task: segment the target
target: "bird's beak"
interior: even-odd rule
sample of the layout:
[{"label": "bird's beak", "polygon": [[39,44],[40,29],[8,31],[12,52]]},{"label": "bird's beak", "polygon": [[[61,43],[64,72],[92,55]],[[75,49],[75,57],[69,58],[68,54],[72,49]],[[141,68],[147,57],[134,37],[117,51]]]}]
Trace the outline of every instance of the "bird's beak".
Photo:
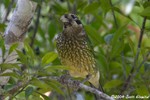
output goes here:
[{"label": "bird's beak", "polygon": [[64,23],[69,22],[67,18],[66,18],[63,16],[65,15],[61,16],[60,20]]}]

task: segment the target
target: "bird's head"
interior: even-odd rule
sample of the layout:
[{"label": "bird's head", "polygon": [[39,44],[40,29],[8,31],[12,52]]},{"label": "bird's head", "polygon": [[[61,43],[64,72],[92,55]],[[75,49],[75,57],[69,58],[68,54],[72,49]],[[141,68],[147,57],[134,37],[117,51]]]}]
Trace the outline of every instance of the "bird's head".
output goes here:
[{"label": "bird's head", "polygon": [[65,30],[70,31],[74,31],[81,30],[83,27],[81,22],[75,14],[63,14],[65,15],[61,16],[60,20],[63,22],[64,26],[63,25],[64,29]]}]

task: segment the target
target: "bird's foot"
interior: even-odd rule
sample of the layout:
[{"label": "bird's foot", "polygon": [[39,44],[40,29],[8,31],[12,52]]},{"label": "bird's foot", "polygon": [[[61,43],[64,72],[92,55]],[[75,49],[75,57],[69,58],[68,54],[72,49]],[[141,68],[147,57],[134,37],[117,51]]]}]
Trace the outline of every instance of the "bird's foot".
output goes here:
[{"label": "bird's foot", "polygon": [[59,80],[60,83],[65,85],[66,84],[68,83],[68,79],[69,81],[71,77],[68,73],[63,75],[62,75]]},{"label": "bird's foot", "polygon": [[79,85],[81,82],[77,80],[73,80],[69,74],[66,74],[62,75],[58,81],[62,84],[67,86],[71,88],[75,91],[77,91],[79,89]]},{"label": "bird's foot", "polygon": [[85,76],[87,77],[81,82],[83,83],[87,82],[91,77],[90,73],[89,75]]}]

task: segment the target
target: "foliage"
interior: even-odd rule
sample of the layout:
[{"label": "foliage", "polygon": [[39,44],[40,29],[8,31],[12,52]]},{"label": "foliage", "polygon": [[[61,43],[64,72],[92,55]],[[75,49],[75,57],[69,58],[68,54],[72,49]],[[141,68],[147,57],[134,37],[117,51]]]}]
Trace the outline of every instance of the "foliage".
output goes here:
[{"label": "foliage", "polygon": [[[39,8],[37,10],[25,38],[24,45],[24,52],[20,51],[16,49],[17,44],[12,45],[9,53],[16,51],[19,56],[18,61],[20,62],[15,64],[5,63],[0,64],[1,72],[11,68],[15,68],[14,72],[9,72],[0,74],[0,76],[10,76],[10,80],[4,87],[4,91],[8,96],[7,92],[15,86],[19,81],[23,81],[24,83],[28,83],[13,95],[13,98],[22,98],[30,100],[35,99],[40,100],[41,96],[46,100],[51,99],[47,96],[42,94],[52,90],[58,93],[52,97],[55,98],[60,94],[65,97],[68,94],[63,92],[61,84],[56,81],[43,77],[52,76],[60,76],[64,73],[61,71],[68,69],[67,67],[61,65],[60,61],[56,52],[55,42],[56,34],[62,32],[62,25],[59,20],[60,16],[66,13],[76,12],[81,20],[94,48],[95,53],[99,69],[101,73],[101,77],[100,81],[103,87],[105,92],[111,96],[117,94],[119,95],[123,85],[129,75],[131,70],[135,63],[135,75],[130,83],[129,88],[125,92],[126,94],[131,95],[139,95],[146,96],[150,94],[150,57],[147,57],[146,61],[142,63],[150,49],[150,26],[149,22],[150,14],[150,3],[146,0],[136,0],[133,2],[128,2],[131,0],[112,0],[112,6],[109,0],[32,0],[38,3],[38,6],[41,10],[38,27],[35,39],[31,38],[36,30],[35,28]],[[143,37],[142,44],[140,48],[140,53],[137,61],[134,62],[136,58],[136,54],[138,51],[137,47],[139,40],[142,24],[145,17],[147,18],[147,22],[145,25],[145,31]],[[2,0],[0,6],[2,9],[2,5],[6,11],[7,10],[11,0]],[[84,91],[80,91],[80,93],[90,100],[95,97],[91,94],[87,93]],[[5,51],[3,39],[1,33],[0,40],[0,46],[2,50],[4,55]],[[7,22],[0,24],[0,32],[3,33]],[[131,12],[127,14],[126,10],[131,3]],[[33,47],[29,47],[32,41],[34,41]],[[2,15],[3,11],[0,11],[0,15]]]}]

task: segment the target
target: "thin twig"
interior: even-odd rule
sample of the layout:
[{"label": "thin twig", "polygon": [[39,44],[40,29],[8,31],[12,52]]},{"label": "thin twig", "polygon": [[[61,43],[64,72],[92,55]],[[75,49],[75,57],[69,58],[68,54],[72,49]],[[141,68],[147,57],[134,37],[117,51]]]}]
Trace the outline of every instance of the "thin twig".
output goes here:
[{"label": "thin twig", "polygon": [[10,4],[9,5],[4,18],[2,22],[3,23],[5,23],[7,20],[9,14],[14,3],[14,0],[11,0]]},{"label": "thin twig", "polygon": [[141,46],[141,44],[144,32],[145,28],[146,20],[148,18],[144,17],[141,30],[140,32],[140,36],[139,40],[136,54],[132,68],[129,75],[124,84],[120,93],[121,96],[124,92],[125,91],[126,91],[131,82],[132,77],[133,79],[134,72],[136,68],[138,59],[139,57]]},{"label": "thin twig", "polygon": [[112,1],[110,0],[109,0],[111,8],[111,9],[113,16],[116,28],[118,28],[118,25],[115,14],[113,7]]},{"label": "thin twig", "polygon": [[14,94],[22,88],[26,86],[26,84],[27,86],[30,81],[25,82],[21,81],[19,81],[11,90],[7,91],[7,94],[2,95],[0,98],[0,100],[4,100],[8,95],[11,99],[12,98]]},{"label": "thin twig", "polygon": [[[39,24],[39,21],[41,13],[41,5],[38,5],[37,10],[38,8],[37,18],[35,24],[34,33],[33,31],[33,36],[31,38],[31,42],[30,46],[33,47],[34,42],[38,28]],[[42,3],[42,2],[41,1],[41,3]]]}]

